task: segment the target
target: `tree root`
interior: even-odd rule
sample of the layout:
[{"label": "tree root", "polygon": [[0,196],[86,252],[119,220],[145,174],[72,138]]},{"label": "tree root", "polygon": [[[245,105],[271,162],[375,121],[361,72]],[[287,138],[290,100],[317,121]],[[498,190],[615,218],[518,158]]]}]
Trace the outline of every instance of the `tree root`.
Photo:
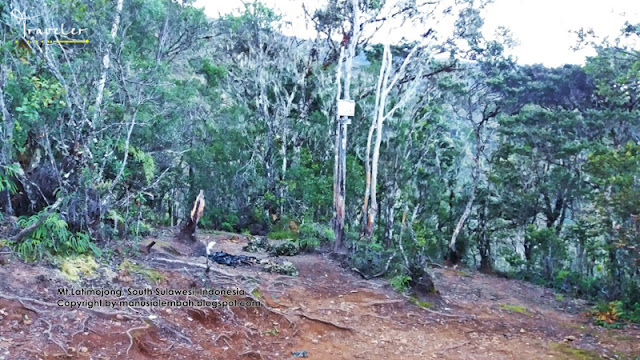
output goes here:
[{"label": "tree root", "polygon": [[72,334],[71,335],[70,337],[72,338],[76,336],[78,334],[84,332],[84,331],[86,328],[86,324],[89,319],[90,316],[87,316],[83,322],[80,328]]},{"label": "tree root", "polygon": [[237,356],[241,357],[253,354],[257,354],[258,355],[260,359],[265,359],[259,351],[251,350],[249,351],[247,351],[240,354]]},{"label": "tree root", "polygon": [[[200,268],[206,270],[207,268],[206,264],[201,264],[178,260],[163,258],[154,258],[151,260],[172,264],[176,264],[183,265]],[[241,279],[247,278],[243,275],[239,274],[232,274],[225,271],[219,269],[215,269],[210,267],[209,270],[218,274],[232,278],[243,278]]]},{"label": "tree root", "polygon": [[296,313],[295,315],[305,318],[309,320],[319,322],[324,324],[329,325],[341,330],[345,330],[353,332],[355,332],[356,331],[352,328],[340,325],[327,320],[316,318],[303,313]]},{"label": "tree root", "polygon": [[401,299],[397,299],[395,300],[390,300],[372,301],[358,304],[359,306],[364,307],[368,307],[376,305],[384,305],[389,304],[402,303],[406,301]]},{"label": "tree root", "polygon": [[128,355],[129,352],[134,343],[134,339],[131,333],[132,331],[139,330],[144,330],[149,328],[150,326],[149,324],[145,324],[145,326],[135,327],[130,329],[126,331],[126,333],[128,337],[130,342],[128,348],[127,346],[126,354]]},{"label": "tree root", "polygon": [[468,344],[470,342],[466,341],[456,345],[450,346],[436,353],[436,354],[441,355],[448,351],[461,347]]},{"label": "tree root", "polygon": [[65,346],[59,342],[54,339],[53,338],[53,334],[51,333],[53,325],[49,322],[43,319],[39,319],[48,325],[48,330],[47,330],[42,333],[47,334],[48,334],[48,340],[52,342],[62,349],[64,352],[65,356],[70,357],[74,357],[70,354],[69,354]]},{"label": "tree root", "polygon": [[[43,306],[59,308],[58,304],[43,301],[36,299],[32,298],[15,296],[11,296],[6,294],[0,293],[0,298],[8,300],[14,300],[20,302],[24,306],[23,302],[26,301]],[[117,311],[111,312],[100,310],[96,308],[83,308],[83,309],[103,316],[110,317],[114,317],[117,315],[121,315],[130,319],[139,319],[139,317],[133,316],[129,313]],[[26,308],[33,311],[38,312],[31,308]],[[42,310],[39,311],[42,312]]]},{"label": "tree root", "polygon": [[236,350],[230,344],[233,340],[232,341],[231,336],[233,336],[237,333],[234,332],[234,333],[230,335],[223,333],[218,335],[217,337],[213,338],[213,335],[212,337],[214,346],[215,345],[216,345],[219,339],[220,341],[221,337],[229,347],[230,348]]},{"label": "tree root", "polygon": [[193,343],[191,339],[180,331],[176,329],[177,325],[165,319],[162,319],[162,321],[167,323],[171,326],[161,326],[160,328],[168,331],[175,335],[177,337],[186,341],[189,345],[193,345]]}]

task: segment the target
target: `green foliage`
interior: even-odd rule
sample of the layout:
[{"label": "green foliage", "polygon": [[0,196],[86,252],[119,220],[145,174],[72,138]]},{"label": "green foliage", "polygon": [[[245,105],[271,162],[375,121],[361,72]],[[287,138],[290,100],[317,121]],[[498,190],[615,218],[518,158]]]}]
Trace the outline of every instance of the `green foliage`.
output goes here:
[{"label": "green foliage", "polygon": [[227,72],[225,68],[222,66],[212,64],[209,59],[203,59],[199,73],[201,73],[205,78],[209,87],[217,87],[222,79],[226,76]]},{"label": "green foliage", "polygon": [[290,230],[276,230],[268,233],[267,237],[272,240],[297,240],[298,238],[298,233],[294,232]]},{"label": "green foliage", "polygon": [[[68,230],[68,225],[66,221],[62,219],[58,213],[54,212],[38,227],[26,238],[21,242],[13,244],[15,251],[23,258],[27,260],[33,260],[40,259],[48,253],[55,255],[72,256],[72,255],[92,253],[97,256],[100,256],[101,252],[93,243],[89,235],[83,232],[79,232],[73,233]],[[43,214],[41,213],[28,217],[20,217],[18,220],[18,226],[24,228],[36,223]]]},{"label": "green foliage", "polygon": [[403,275],[402,274],[392,277],[389,281],[389,282],[392,288],[396,291],[400,293],[404,293],[408,290],[411,279],[411,277],[407,275]]},{"label": "green foliage", "polygon": [[301,251],[311,251],[322,245],[327,245],[332,244],[335,240],[335,235],[332,229],[328,226],[322,224],[312,223],[306,223],[302,225],[301,224],[298,235],[298,243]]},{"label": "green foliage", "polygon": [[21,170],[19,164],[10,164],[8,165],[1,166],[2,170],[0,173],[0,192],[7,190],[12,194],[16,192],[17,188],[13,181],[9,178],[16,176]]}]

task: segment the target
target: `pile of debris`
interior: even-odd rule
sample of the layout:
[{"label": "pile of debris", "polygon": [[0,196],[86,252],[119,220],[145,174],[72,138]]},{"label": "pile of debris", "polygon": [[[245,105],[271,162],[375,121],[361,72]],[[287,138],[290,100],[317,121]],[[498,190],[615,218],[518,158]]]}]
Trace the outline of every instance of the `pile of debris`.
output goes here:
[{"label": "pile of debris", "polygon": [[220,264],[235,267],[239,265],[252,265],[258,262],[258,259],[255,257],[240,255],[234,255],[224,252],[215,252],[208,255],[209,259],[214,262]]},{"label": "pile of debris", "polygon": [[250,239],[248,245],[242,248],[245,251],[254,253],[262,251],[267,252],[273,256],[294,256],[299,254],[300,250],[296,243],[292,241],[288,240],[284,240],[275,242],[269,242],[266,237],[262,236],[257,236]]},{"label": "pile of debris", "polygon": [[297,269],[291,262],[287,261],[283,261],[281,262],[269,259],[263,259],[259,261],[263,266],[263,271],[285,275],[292,276],[298,276],[299,273]]},{"label": "pile of debris", "polygon": [[[210,261],[223,265],[235,267],[241,265],[252,265],[257,264],[262,265],[262,270],[266,272],[275,273],[291,276],[298,276],[298,271],[292,263],[287,261],[281,261],[277,259],[258,259],[252,256],[238,255],[230,254],[222,251],[212,252],[216,242],[210,242],[205,250]],[[258,237],[250,240],[248,245],[243,248],[244,251],[255,252],[265,249],[269,249],[271,253],[284,255],[292,253],[297,249],[294,244],[286,241],[295,247],[291,249],[290,245],[283,244],[274,247],[263,237]]]}]

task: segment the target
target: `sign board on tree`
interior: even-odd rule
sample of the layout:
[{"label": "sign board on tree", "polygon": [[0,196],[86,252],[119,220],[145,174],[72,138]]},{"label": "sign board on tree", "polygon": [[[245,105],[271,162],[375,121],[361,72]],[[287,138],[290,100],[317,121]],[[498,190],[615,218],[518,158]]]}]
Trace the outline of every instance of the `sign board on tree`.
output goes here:
[{"label": "sign board on tree", "polygon": [[338,116],[354,116],[355,110],[355,102],[351,100],[338,100]]}]

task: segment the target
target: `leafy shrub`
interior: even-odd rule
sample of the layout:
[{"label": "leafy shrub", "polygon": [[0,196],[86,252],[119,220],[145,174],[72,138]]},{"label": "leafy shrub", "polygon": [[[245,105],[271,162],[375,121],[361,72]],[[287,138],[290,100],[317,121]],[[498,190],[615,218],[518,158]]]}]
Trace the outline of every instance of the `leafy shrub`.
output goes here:
[{"label": "leafy shrub", "polygon": [[[88,253],[90,250],[95,256],[100,256],[100,251],[92,242],[89,235],[83,232],[73,233],[69,231],[67,222],[57,213],[52,213],[46,220],[29,235],[29,237],[20,242],[12,245],[16,252],[22,257],[27,260],[32,260],[41,259],[47,252],[56,255],[64,255],[64,256]],[[39,220],[43,213],[44,212],[28,217],[20,217],[17,222],[20,227],[25,228],[34,224]]]},{"label": "leafy shrub", "polygon": [[400,274],[402,275],[397,275],[390,279],[389,281],[392,288],[396,291],[400,293],[403,293],[407,291],[411,280],[411,276]]},{"label": "leafy shrub", "polygon": [[608,303],[598,303],[595,307],[591,312],[595,318],[594,323],[597,325],[602,326],[608,328],[621,328],[624,326],[619,322],[624,315],[624,311],[623,309],[622,302],[618,301],[613,301]]},{"label": "leafy shrub", "polygon": [[324,244],[330,244],[335,240],[335,236],[332,230],[329,226],[312,223],[306,223],[300,226],[298,237],[298,243],[301,251],[308,251],[313,250]]}]

